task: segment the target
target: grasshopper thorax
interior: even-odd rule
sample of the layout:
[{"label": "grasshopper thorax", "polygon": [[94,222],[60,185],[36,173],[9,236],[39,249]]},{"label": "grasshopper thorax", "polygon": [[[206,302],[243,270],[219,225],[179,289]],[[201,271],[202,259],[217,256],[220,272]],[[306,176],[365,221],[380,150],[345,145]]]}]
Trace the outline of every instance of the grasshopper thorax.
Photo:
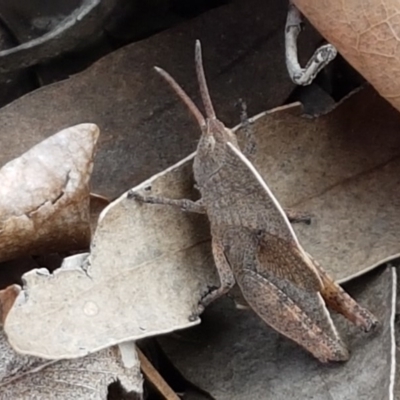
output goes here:
[{"label": "grasshopper thorax", "polygon": [[231,142],[233,145],[238,146],[236,136],[230,129],[226,128],[222,122],[215,118],[206,118],[205,124],[202,128],[202,134],[199,141],[193,167],[195,180],[200,187],[206,183],[210,177],[216,174],[225,162],[225,156],[228,150],[227,147],[227,142]]}]

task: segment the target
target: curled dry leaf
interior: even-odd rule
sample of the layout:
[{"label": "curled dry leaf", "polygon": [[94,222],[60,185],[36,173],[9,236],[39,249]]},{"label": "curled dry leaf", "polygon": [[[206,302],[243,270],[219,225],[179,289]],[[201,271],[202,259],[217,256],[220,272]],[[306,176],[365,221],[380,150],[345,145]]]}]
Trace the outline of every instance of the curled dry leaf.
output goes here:
[{"label": "curled dry leaf", "polygon": [[[41,270],[32,271],[24,275],[26,284],[6,319],[5,328],[11,344],[20,352],[48,358],[77,357],[126,340],[133,340],[191,326],[197,323],[188,321],[207,287],[218,285],[210,251],[209,232],[206,218],[200,215],[185,213],[172,207],[138,203],[124,195],[103,210],[92,244],[90,257],[67,258],[63,267],[50,276]],[[253,127],[258,146],[257,167],[284,206],[312,214],[312,225],[296,224],[295,229],[304,248],[314,256],[331,275],[342,281],[372,268],[400,252],[400,226],[396,223],[399,212],[397,182],[400,171],[399,155],[400,143],[400,116],[371,89],[354,94],[330,114],[315,120],[306,119],[298,115],[298,106],[288,106],[254,118]],[[191,155],[179,163],[133,189],[171,198],[194,198]],[[40,319],[43,323],[32,326],[31,319]],[[97,328],[95,335],[92,326]]]},{"label": "curled dry leaf", "polygon": [[[108,386],[118,380],[125,391],[137,393],[137,399],[141,398],[142,388],[142,379],[139,361],[134,346],[126,347],[122,350],[117,347],[113,347],[77,360],[50,361],[34,357],[18,355],[8,344],[3,330],[0,329],[0,400],[13,399],[25,400],[38,399],[53,399],[68,400],[72,399],[89,400],[103,400],[107,398]],[[129,363],[124,361],[129,356]]]},{"label": "curled dry leaf", "polygon": [[400,6],[398,0],[348,0],[344,1],[316,0],[293,0],[293,2],[326,39],[338,49],[351,65],[355,68],[376,88],[378,92],[400,111],[400,54],[399,50],[400,26]]},{"label": "curled dry leaf", "polygon": [[26,254],[38,254],[46,252],[82,249],[88,246],[90,241],[89,180],[92,172],[94,152],[99,133],[98,127],[93,124],[80,124],[61,131],[35,146],[18,158],[7,163],[0,171],[0,245],[0,262],[9,259]]}]

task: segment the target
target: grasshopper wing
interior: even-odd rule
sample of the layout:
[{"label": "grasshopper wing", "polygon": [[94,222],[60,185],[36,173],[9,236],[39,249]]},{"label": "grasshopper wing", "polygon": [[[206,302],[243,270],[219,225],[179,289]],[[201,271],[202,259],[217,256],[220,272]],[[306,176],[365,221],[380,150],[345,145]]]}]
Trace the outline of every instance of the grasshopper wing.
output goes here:
[{"label": "grasshopper wing", "polygon": [[[316,292],[322,290],[322,283],[315,265],[301,246],[295,233],[284,211],[270,189],[258,172],[236,146],[227,141],[225,162],[218,174],[219,185],[213,185],[219,188],[227,182],[241,182],[243,187],[235,186],[230,193],[221,199],[222,205],[218,204],[219,218],[226,218],[222,223],[222,227],[228,226],[246,229],[255,233],[258,241],[257,253],[258,253],[257,272],[267,277],[271,276],[284,281],[289,281],[298,287],[309,291]],[[242,179],[228,179],[230,174],[240,175]],[[222,188],[221,192],[226,193],[228,189]],[[209,221],[218,220],[211,217]],[[241,216],[240,221],[235,220]],[[236,240],[232,237],[232,241]]]}]

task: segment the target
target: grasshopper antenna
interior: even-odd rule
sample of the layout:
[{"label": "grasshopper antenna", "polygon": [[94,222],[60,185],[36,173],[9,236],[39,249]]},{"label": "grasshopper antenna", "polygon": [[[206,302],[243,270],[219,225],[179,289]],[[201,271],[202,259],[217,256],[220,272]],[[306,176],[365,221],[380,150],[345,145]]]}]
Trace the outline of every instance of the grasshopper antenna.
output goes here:
[{"label": "grasshopper antenna", "polygon": [[206,80],[203,66],[202,57],[201,44],[199,40],[196,40],[195,51],[195,58],[196,70],[200,91],[207,118],[212,119],[216,119],[216,115],[210,96]]},{"label": "grasshopper antenna", "polygon": [[204,117],[198,108],[178,83],[164,70],[158,67],[154,67],[155,69],[168,83],[181,99],[185,103],[189,110],[193,115],[196,119],[198,123],[202,128],[206,126],[206,122]]}]

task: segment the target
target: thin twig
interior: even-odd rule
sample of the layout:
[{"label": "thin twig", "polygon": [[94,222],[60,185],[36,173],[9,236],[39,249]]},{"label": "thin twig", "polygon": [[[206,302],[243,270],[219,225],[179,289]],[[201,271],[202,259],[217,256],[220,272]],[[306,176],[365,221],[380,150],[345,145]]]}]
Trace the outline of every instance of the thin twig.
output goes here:
[{"label": "thin twig", "polygon": [[256,152],[256,143],[254,135],[253,128],[248,117],[247,109],[247,105],[244,100],[240,99],[239,98],[239,102],[241,106],[241,114],[240,116],[242,129],[244,133],[245,137],[245,145],[243,149],[243,153],[244,153],[246,157],[250,158],[250,159],[254,157]]},{"label": "thin twig", "polygon": [[300,12],[294,4],[290,0],[285,30],[285,52],[286,64],[289,75],[293,82],[298,85],[310,85],[319,72],[336,57],[337,51],[335,47],[330,44],[325,45],[318,48],[308,62],[304,69],[301,67],[298,60],[297,41],[298,36],[301,31],[302,18]]},{"label": "thin twig", "polygon": [[139,348],[137,346],[137,351],[141,366],[142,371],[145,376],[155,387],[160,394],[167,400],[181,400],[178,396],[167,383]]}]

